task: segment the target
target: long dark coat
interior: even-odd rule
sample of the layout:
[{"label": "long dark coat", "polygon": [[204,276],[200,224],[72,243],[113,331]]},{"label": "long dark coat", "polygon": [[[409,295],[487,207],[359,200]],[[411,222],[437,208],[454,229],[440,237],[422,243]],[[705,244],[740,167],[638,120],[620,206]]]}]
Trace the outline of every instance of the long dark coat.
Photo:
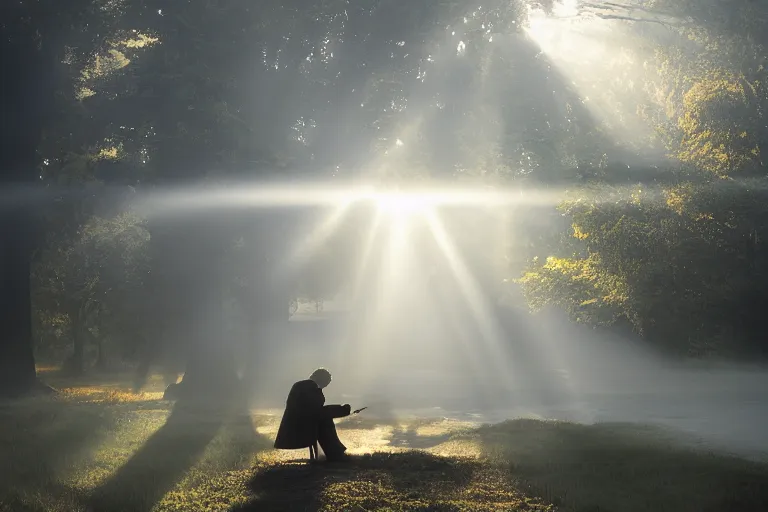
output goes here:
[{"label": "long dark coat", "polygon": [[318,426],[323,413],[323,408],[325,401],[324,394],[313,380],[304,380],[296,383],[291,388],[286,404],[286,408],[282,418],[275,442],[274,447],[280,449],[293,449],[306,448],[314,444],[318,438]]}]

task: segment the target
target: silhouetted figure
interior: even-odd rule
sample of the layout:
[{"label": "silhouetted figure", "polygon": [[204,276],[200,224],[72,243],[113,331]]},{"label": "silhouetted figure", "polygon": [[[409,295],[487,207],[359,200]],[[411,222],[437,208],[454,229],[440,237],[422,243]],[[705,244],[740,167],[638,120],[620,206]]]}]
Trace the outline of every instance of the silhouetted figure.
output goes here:
[{"label": "silhouetted figure", "polygon": [[326,370],[321,368],[312,373],[308,380],[299,381],[293,385],[288,396],[285,409],[274,445],[278,449],[291,449],[310,448],[310,459],[317,458],[317,446],[319,442],[328,461],[338,460],[343,458],[346,448],[338,437],[333,419],[349,416],[351,412],[351,405],[325,405],[325,398],[322,391],[331,381],[331,374]]}]

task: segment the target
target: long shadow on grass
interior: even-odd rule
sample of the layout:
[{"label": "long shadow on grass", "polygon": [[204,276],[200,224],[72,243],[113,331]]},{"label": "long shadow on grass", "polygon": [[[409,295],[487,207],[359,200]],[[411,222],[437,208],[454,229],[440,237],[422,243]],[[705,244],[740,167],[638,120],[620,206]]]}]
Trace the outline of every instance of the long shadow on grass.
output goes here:
[{"label": "long shadow on grass", "polygon": [[115,510],[149,510],[184,477],[190,468],[198,462],[206,448],[223,428],[236,432],[238,453],[228,449],[221,451],[225,460],[219,462],[223,466],[246,455],[247,451],[256,444],[257,435],[254,431],[249,414],[244,410],[231,413],[206,411],[178,402],[165,424],[153,434],[139,450],[110,478],[95,490],[88,501],[92,510],[108,512]]},{"label": "long shadow on grass", "polygon": [[223,419],[219,414],[204,415],[197,411],[176,405],[163,426],[155,432],[137,452],[110,478],[95,490],[89,500],[93,510],[148,510],[164,496],[181,478],[188,469],[195,463],[222,426]]},{"label": "long shadow on grass", "polygon": [[351,456],[348,461],[337,463],[318,463],[310,464],[304,461],[283,462],[259,468],[248,484],[255,496],[249,503],[234,508],[232,512],[313,511],[325,507],[331,510],[398,510],[415,508],[425,511],[424,503],[436,504],[441,503],[445,507],[452,497],[459,493],[471,482],[479,464],[469,459],[455,459],[440,457],[425,452],[414,451],[401,453],[377,453],[369,455]]},{"label": "long shadow on grass", "polygon": [[678,436],[657,427],[623,424],[601,424],[589,426],[569,423],[516,420],[482,428],[477,433],[486,454],[511,469],[513,475],[529,486],[529,490],[568,510],[585,511],[622,511],[631,512],[668,510],[698,512],[735,510],[755,512],[768,510],[768,465],[699,451],[682,446]]},{"label": "long shadow on grass", "polygon": [[103,435],[115,421],[110,411],[98,405],[75,405],[45,400],[10,405],[0,410],[0,452],[4,461],[0,466],[0,510],[6,507],[10,510],[46,510],[46,500],[65,495],[70,503],[76,499],[73,491],[57,484],[59,479],[78,462],[89,457],[96,448]]}]

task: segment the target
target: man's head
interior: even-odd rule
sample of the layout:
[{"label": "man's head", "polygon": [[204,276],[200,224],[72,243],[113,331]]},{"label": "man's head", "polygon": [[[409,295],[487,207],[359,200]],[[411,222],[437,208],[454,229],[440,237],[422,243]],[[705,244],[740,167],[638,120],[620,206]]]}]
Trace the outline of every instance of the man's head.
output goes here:
[{"label": "man's head", "polygon": [[331,375],[329,371],[323,368],[319,368],[310,375],[309,379],[313,381],[317,384],[320,389],[324,388],[329,385],[332,379]]}]

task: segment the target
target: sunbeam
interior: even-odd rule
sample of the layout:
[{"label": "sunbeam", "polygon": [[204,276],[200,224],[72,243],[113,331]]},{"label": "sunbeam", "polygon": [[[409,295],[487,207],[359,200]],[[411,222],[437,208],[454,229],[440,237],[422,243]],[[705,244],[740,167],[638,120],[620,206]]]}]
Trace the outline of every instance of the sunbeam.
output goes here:
[{"label": "sunbeam", "polygon": [[491,306],[480,291],[471,273],[462,259],[439,217],[433,212],[426,213],[426,219],[433,237],[443,256],[447,260],[452,276],[458,285],[462,298],[472,314],[486,350],[490,353],[489,361],[495,366],[493,373],[506,383],[505,390],[513,391],[511,384],[512,378],[508,366],[505,362],[507,357],[501,349],[503,336],[498,324],[491,310]]},{"label": "sunbeam", "polygon": [[478,326],[486,341],[498,341],[499,334],[489,306],[476,285],[472,276],[452,242],[442,222],[435,213],[427,213],[426,218],[435,240],[443,255],[447,260],[467,303],[475,317]]},{"label": "sunbeam", "polygon": [[[408,247],[411,224],[407,218],[401,215],[387,216],[381,209],[377,209],[374,214],[372,228],[365,241],[355,281],[352,311],[359,315],[360,321],[350,332],[344,350],[354,355],[354,370],[370,377],[382,372],[387,373],[387,369],[394,364],[392,351],[401,346],[399,328],[399,324],[402,320],[402,301],[398,300],[412,282],[407,279],[413,271],[411,257]],[[369,265],[370,256],[379,238],[383,242],[377,265]],[[362,284],[363,279],[367,281],[366,285]]]},{"label": "sunbeam", "polygon": [[638,37],[630,23],[619,18],[606,16],[599,12],[595,14],[591,9],[594,4],[584,6],[577,0],[564,0],[555,2],[551,13],[547,14],[542,9],[530,8],[529,23],[525,30],[529,38],[539,47],[541,54],[575,89],[583,106],[599,121],[610,128],[614,142],[630,146],[641,146],[649,150],[653,133],[652,128],[638,116],[636,105],[647,103],[649,98],[642,86],[646,73],[644,65],[654,57],[646,40]]},{"label": "sunbeam", "polygon": [[335,234],[345,218],[352,203],[351,201],[345,201],[338,206],[307,236],[302,240],[296,244],[289,254],[285,263],[286,270],[295,270],[310,260],[320,247],[327,243],[330,238]]},{"label": "sunbeam", "polygon": [[382,222],[382,213],[378,208],[375,212],[368,228],[366,236],[362,246],[361,255],[357,264],[357,268],[354,270],[351,287],[351,295],[353,303],[357,302],[361,295],[363,286],[363,282],[369,269],[372,251],[376,244],[376,240],[381,234],[380,226]]}]

